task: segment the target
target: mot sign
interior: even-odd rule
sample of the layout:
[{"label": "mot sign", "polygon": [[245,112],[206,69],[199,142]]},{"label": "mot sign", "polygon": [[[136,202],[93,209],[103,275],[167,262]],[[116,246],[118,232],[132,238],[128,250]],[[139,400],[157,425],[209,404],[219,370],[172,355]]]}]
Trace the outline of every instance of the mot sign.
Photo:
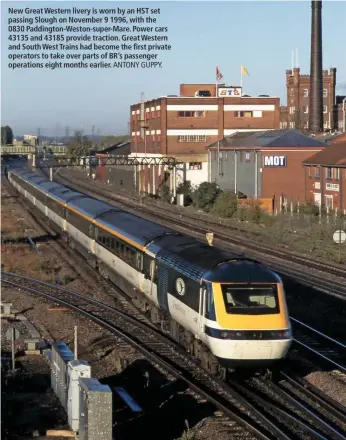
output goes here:
[{"label": "mot sign", "polygon": [[264,166],[267,167],[286,167],[286,156],[274,156],[270,155],[272,156],[264,156]]}]

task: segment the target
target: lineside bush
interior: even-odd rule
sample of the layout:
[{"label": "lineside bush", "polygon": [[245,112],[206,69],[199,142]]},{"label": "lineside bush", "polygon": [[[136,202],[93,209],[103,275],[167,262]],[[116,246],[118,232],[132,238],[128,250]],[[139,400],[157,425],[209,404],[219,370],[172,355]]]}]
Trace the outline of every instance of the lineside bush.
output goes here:
[{"label": "lineside bush", "polygon": [[218,196],[212,208],[211,213],[220,217],[229,218],[233,217],[237,210],[237,198],[235,194],[229,191],[224,191]]},{"label": "lineside bush", "polygon": [[214,181],[213,183],[207,182],[202,182],[195,191],[192,192],[191,197],[193,202],[193,206],[197,209],[201,209],[206,212],[210,212],[212,210],[213,206],[216,201],[218,197],[222,192],[218,186]]}]

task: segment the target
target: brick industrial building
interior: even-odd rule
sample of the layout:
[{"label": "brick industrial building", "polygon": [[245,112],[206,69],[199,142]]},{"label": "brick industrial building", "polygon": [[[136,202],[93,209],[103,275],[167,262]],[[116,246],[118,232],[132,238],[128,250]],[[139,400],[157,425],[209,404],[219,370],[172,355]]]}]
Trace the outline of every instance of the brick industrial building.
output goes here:
[{"label": "brick industrial building", "polygon": [[346,96],[336,96],[336,129],[341,132],[346,132]]},{"label": "brick industrial building", "polygon": [[[293,68],[293,70],[286,70],[286,77],[287,99],[287,106],[281,106],[280,111],[280,128],[302,129],[309,130],[309,111],[310,75],[302,75],[299,68]],[[338,128],[338,117],[335,99],[336,73],[336,68],[331,68],[329,72],[323,69],[323,108],[324,130],[333,130]]]},{"label": "brick industrial building", "polygon": [[326,149],[306,159],[303,163],[305,170],[305,198],[317,204],[333,210],[341,210],[341,212],[346,213],[346,135],[340,135]]},{"label": "brick industrial building", "polygon": [[316,153],[325,149],[326,143],[318,141],[295,130],[276,130],[258,132],[236,133],[208,146],[209,156],[209,181],[217,183],[222,190],[228,190],[245,194],[249,198],[274,198],[274,208],[279,209],[280,198],[296,201],[305,201],[305,182],[302,162]]},{"label": "brick industrial building", "polygon": [[[185,164],[184,170],[180,180],[189,180],[193,184],[198,184],[208,179],[208,159],[206,147],[210,144],[226,136],[239,131],[278,129],[280,124],[280,102],[278,97],[256,97],[242,96],[241,88],[218,85],[218,96],[216,96],[216,84],[180,84],[180,96],[165,96],[148,101],[132,105],[130,110],[131,116],[131,156],[172,156]],[[156,193],[165,172],[159,167],[142,170],[141,183],[145,192]],[[196,96],[200,94],[205,96]]]}]

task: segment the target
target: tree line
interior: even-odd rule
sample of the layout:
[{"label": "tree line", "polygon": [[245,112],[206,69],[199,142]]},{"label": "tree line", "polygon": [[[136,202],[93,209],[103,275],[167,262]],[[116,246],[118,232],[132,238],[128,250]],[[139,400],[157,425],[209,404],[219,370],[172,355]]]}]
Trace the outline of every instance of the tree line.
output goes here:
[{"label": "tree line", "polygon": [[1,126],[1,145],[12,145],[13,143],[13,138],[14,138],[12,129],[8,126]]}]

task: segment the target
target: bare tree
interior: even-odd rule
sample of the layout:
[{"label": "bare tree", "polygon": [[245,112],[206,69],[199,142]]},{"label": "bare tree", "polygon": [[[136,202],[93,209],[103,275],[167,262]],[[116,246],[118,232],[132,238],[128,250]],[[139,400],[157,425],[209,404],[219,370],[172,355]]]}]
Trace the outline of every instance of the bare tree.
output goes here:
[{"label": "bare tree", "polygon": [[75,131],[73,137],[69,140],[68,145],[70,152],[70,153],[73,157],[88,156],[90,155],[92,147],[92,144],[88,137],[84,135],[82,131]]}]

